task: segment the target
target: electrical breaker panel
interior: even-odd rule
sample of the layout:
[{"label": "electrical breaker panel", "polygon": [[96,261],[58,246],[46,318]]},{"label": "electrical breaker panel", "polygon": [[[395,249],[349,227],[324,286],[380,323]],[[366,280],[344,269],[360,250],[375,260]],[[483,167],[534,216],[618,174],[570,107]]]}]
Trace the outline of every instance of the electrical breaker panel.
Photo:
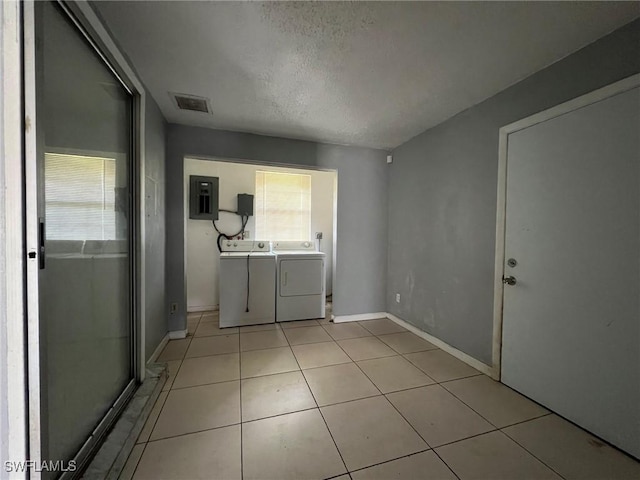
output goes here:
[{"label": "electrical breaker panel", "polygon": [[190,213],[189,218],[193,219],[214,220],[218,220],[218,185],[219,179],[215,177],[192,176],[190,178]]}]

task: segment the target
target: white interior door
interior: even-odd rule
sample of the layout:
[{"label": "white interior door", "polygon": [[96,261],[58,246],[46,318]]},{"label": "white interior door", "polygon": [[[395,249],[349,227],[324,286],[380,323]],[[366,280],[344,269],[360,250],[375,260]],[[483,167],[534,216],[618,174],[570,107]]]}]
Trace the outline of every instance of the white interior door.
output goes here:
[{"label": "white interior door", "polygon": [[[638,87],[512,133],[508,136],[504,275],[516,277],[516,285],[505,285],[503,301],[502,381],[508,385],[631,454],[640,458],[640,91]],[[510,266],[508,260],[513,258],[518,264]]]}]

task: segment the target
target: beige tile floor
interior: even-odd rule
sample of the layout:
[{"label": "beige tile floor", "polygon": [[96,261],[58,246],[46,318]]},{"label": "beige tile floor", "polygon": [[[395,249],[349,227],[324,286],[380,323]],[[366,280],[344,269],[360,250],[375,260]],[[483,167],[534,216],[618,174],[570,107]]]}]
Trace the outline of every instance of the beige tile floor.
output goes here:
[{"label": "beige tile floor", "polygon": [[467,365],[387,319],[333,325],[326,319],[220,330],[216,311],[188,315],[188,338],[169,342],[158,360],[167,363],[170,375],[121,475],[120,479],[223,479],[334,479],[338,480],[393,479],[640,479],[640,463]]}]

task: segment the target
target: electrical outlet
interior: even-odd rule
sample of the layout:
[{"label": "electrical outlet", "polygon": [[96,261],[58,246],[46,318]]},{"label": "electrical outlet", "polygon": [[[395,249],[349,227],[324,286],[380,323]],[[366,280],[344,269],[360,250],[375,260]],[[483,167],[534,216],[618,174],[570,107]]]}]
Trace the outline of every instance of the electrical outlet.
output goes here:
[{"label": "electrical outlet", "polygon": [[323,233],[321,232],[316,232],[315,235],[316,239],[321,240],[323,237]]},{"label": "electrical outlet", "polygon": [[249,239],[251,238],[250,233],[250,231],[245,229],[243,238],[245,239]]},{"label": "electrical outlet", "polygon": [[178,303],[176,302],[170,304],[170,313],[172,314],[177,312],[178,307]]},{"label": "electrical outlet", "polygon": [[396,303],[400,303],[401,296],[400,293],[396,293],[395,298]]}]

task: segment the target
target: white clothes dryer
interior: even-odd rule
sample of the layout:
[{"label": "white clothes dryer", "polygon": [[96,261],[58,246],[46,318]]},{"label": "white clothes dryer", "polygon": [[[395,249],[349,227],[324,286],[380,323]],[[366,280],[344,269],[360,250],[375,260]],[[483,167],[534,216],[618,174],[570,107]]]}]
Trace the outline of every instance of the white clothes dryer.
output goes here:
[{"label": "white clothes dryer", "polygon": [[325,318],[325,265],[326,257],[325,253],[317,251],[313,242],[275,242],[273,248],[276,258],[276,322],[299,320]]}]

